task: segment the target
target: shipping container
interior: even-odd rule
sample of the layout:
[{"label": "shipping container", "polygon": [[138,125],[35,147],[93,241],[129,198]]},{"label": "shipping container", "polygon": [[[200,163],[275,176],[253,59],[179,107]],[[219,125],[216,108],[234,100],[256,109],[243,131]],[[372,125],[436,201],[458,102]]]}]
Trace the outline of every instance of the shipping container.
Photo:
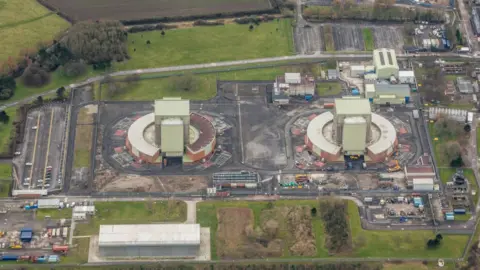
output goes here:
[{"label": "shipping container", "polygon": [[446,215],[445,218],[445,220],[450,221],[454,221],[455,219],[453,215]]},{"label": "shipping container", "polygon": [[253,189],[257,188],[257,183],[246,183],[245,186],[245,188],[249,189]]},{"label": "shipping container", "polygon": [[21,255],[19,258],[19,260],[26,261],[30,260],[31,256],[29,255]]},{"label": "shipping container", "polygon": [[47,260],[48,259],[44,256],[40,256],[42,257],[36,257],[34,260],[34,262],[39,263],[45,263]]},{"label": "shipping container", "polygon": [[466,214],[466,210],[464,209],[455,209],[453,210],[454,214],[458,214],[462,215]]},{"label": "shipping container", "polygon": [[68,252],[69,248],[69,246],[65,246],[55,245],[52,247],[52,251],[55,252]]},{"label": "shipping container", "polygon": [[21,229],[20,233],[21,231],[21,233],[24,232],[33,232],[33,229],[31,228],[26,227],[26,228]]},{"label": "shipping container", "polygon": [[52,229],[48,229],[47,232],[48,236],[52,236]]},{"label": "shipping container", "polygon": [[324,103],[324,108],[326,109],[330,109],[334,108],[335,104],[333,103]]},{"label": "shipping container", "polygon": [[352,90],[352,95],[355,96],[361,95],[360,94],[359,90],[355,89]]},{"label": "shipping container", "polygon": [[229,192],[223,191],[225,192],[216,192],[216,196],[219,197],[226,197],[230,196],[230,192]]},{"label": "shipping container", "polygon": [[365,197],[364,200],[364,202],[372,202],[373,200],[373,198],[371,197]]},{"label": "shipping container", "polygon": [[18,255],[13,255],[13,254],[11,255],[2,255],[1,259],[3,260],[1,261],[17,261],[19,257]]}]

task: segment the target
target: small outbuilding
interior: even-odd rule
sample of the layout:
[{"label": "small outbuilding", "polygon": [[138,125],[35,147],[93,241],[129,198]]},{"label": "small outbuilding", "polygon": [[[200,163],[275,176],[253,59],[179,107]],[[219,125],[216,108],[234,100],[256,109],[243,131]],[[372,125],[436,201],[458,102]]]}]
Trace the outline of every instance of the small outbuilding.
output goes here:
[{"label": "small outbuilding", "polygon": [[403,84],[414,84],[415,82],[415,75],[413,70],[401,70],[403,71],[399,71],[399,78],[398,78],[400,83]]},{"label": "small outbuilding", "polygon": [[38,208],[41,209],[49,209],[59,208],[60,206],[60,200],[58,199],[39,199],[38,202]]},{"label": "small outbuilding", "polygon": [[413,179],[413,190],[418,191],[432,191],[434,188],[434,182],[433,178],[417,178]]},{"label": "small outbuilding", "polygon": [[338,75],[338,71],[335,69],[329,69],[327,72],[327,79],[330,80],[338,80],[339,76]]}]

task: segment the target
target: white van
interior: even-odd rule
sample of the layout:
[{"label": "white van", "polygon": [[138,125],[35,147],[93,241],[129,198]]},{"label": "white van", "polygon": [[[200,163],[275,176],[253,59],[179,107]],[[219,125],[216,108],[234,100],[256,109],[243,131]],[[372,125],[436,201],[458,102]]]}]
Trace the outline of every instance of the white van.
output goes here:
[{"label": "white van", "polygon": [[36,130],[38,127],[37,126],[33,126],[32,129],[32,130]]}]

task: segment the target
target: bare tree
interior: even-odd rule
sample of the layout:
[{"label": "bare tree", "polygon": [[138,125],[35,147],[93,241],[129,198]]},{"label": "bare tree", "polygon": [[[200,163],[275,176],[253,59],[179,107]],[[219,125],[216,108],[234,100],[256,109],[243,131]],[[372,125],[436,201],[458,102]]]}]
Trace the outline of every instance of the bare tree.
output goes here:
[{"label": "bare tree", "polygon": [[444,153],[449,163],[453,161],[459,159],[457,158],[461,157],[461,147],[459,143],[455,141],[451,141],[446,143],[444,149]]}]

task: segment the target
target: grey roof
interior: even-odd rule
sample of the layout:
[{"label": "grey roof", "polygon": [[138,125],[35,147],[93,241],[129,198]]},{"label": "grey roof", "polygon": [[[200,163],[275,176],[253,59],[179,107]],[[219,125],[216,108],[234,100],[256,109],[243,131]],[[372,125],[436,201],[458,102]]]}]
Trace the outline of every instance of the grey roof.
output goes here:
[{"label": "grey roof", "polygon": [[154,246],[177,245],[200,245],[200,224],[136,224],[134,225],[100,225],[99,239],[98,242],[99,246]]},{"label": "grey roof", "polygon": [[457,78],[457,86],[460,93],[465,93],[463,94],[469,93],[473,93],[473,86],[470,80],[468,80],[461,78]]},{"label": "grey roof", "polygon": [[338,71],[334,69],[329,69],[327,72],[328,77],[333,77],[331,76],[338,77]]},{"label": "grey roof", "polygon": [[405,97],[410,96],[410,86],[406,84],[398,84],[380,83],[376,83],[375,86],[376,95],[394,95],[398,97],[404,98]]},{"label": "grey roof", "polygon": [[379,49],[375,49],[373,52],[373,61],[376,68],[389,67],[393,67],[398,69],[398,65],[395,52],[393,49],[381,48]]},{"label": "grey roof", "polygon": [[476,35],[480,34],[480,12],[478,11],[479,7],[474,7],[472,10],[471,22],[472,28]]}]

